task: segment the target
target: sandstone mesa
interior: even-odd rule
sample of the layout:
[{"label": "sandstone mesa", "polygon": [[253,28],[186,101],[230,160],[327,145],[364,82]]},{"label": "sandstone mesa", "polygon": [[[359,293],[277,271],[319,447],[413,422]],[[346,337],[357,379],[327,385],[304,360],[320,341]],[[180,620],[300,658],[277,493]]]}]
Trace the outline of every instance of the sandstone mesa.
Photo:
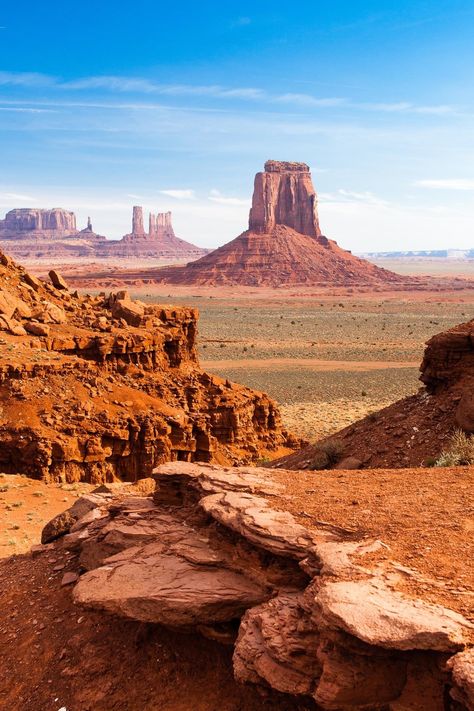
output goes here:
[{"label": "sandstone mesa", "polygon": [[13,257],[33,263],[38,259],[65,259],[87,257],[100,260],[116,258],[120,260],[134,258],[175,260],[198,258],[208,251],[176,237],[174,232],[171,212],[154,214],[149,214],[149,228],[146,232],[143,225],[143,208],[136,205],[133,209],[132,231],[118,240],[111,240],[94,232],[90,218],[85,229],[77,230],[75,214],[57,207],[51,210],[23,208],[11,210],[0,223],[0,248]]}]

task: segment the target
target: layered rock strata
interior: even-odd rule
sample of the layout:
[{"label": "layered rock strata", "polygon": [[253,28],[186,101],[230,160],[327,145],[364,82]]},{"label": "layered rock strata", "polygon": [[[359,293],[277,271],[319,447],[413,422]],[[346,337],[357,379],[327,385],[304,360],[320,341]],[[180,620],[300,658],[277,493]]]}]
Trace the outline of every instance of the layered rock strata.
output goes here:
[{"label": "layered rock strata", "polygon": [[77,232],[75,216],[73,212],[67,211],[60,208],[54,208],[50,210],[25,208],[11,210],[7,213],[4,220],[0,220],[0,235],[3,237],[9,234],[13,236],[18,236],[18,233],[25,233],[46,232],[55,233],[51,236],[61,236],[71,234]]},{"label": "layered rock strata", "polygon": [[[341,459],[352,457],[355,468],[398,467],[432,465],[448,445],[454,431],[459,428],[469,435],[474,433],[474,319],[432,337],[427,343],[420,369],[420,380],[424,385],[417,394],[403,399],[355,423],[317,444],[274,461],[268,466],[295,469],[321,468],[318,464],[328,444],[337,440]],[[324,467],[330,467],[329,461],[323,462]]]},{"label": "layered rock strata", "polygon": [[253,198],[249,218],[249,230],[258,233],[268,234],[278,225],[285,225],[302,234],[314,237],[322,236],[319,224],[317,209],[317,198],[308,165],[301,163],[292,163],[269,160],[265,164],[263,172],[258,172],[255,177]]},{"label": "layered rock strata", "polygon": [[270,160],[265,163],[265,170],[256,174],[248,229],[235,239],[200,259],[178,268],[164,268],[154,271],[148,270],[146,276],[160,282],[189,285],[233,285],[252,286],[265,285],[275,287],[290,284],[321,286],[329,285],[340,286],[376,284],[395,285],[417,284],[417,279],[402,277],[355,256],[324,236],[320,229],[317,208],[317,198],[308,165],[301,163],[283,162]]},{"label": "layered rock strata", "polygon": [[0,467],[3,472],[22,473],[52,481],[110,481],[116,478],[132,480],[148,475],[158,463],[172,459],[241,463],[256,459],[265,452],[297,443],[281,428],[279,411],[273,401],[265,395],[202,372],[196,357],[197,310],[187,308],[166,308],[132,300],[126,291],[83,297],[69,292],[66,283],[57,272],[51,271],[52,283],[42,282],[1,254],[0,276]]},{"label": "layered rock strata", "polygon": [[273,689],[296,698],[315,700],[317,708],[338,711],[447,711],[470,711],[474,708],[473,623],[455,611],[396,590],[407,569],[398,573],[386,555],[378,562],[375,553],[389,548],[381,541],[349,536],[343,528],[300,524],[282,506],[286,496],[282,483],[268,478],[268,470],[247,468],[233,469],[177,462],[162,465],[155,471],[156,489],[152,496],[131,496],[131,490],[115,491],[106,487],[77,501],[69,511],[53,520],[43,531],[43,541],[77,554],[82,574],[72,593],[76,604],[146,623],[155,623],[179,630],[196,630],[216,641],[234,645],[233,666],[238,681]]},{"label": "layered rock strata", "polygon": [[51,210],[22,208],[13,210],[7,213],[4,220],[0,220],[0,247],[13,257],[23,259],[89,256],[94,255],[101,245],[106,245],[107,241],[105,237],[94,232],[90,220],[85,229],[79,230],[76,225],[76,218],[74,213],[60,208],[55,208]]}]

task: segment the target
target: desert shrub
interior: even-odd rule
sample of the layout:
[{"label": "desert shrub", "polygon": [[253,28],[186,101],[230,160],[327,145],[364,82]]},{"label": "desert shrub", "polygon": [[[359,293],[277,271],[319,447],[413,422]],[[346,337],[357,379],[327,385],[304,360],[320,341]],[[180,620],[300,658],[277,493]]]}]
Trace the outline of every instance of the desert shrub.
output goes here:
[{"label": "desert shrub", "polygon": [[326,454],[321,451],[317,451],[314,456],[309,467],[308,468],[312,470],[321,470],[325,469],[329,467],[329,460]]},{"label": "desert shrub", "polygon": [[311,470],[318,470],[328,468],[336,464],[340,460],[343,453],[344,447],[341,441],[337,440],[330,440],[317,445],[317,449],[312,462],[311,463]]},{"label": "desert shrub", "polygon": [[474,437],[465,433],[461,430],[457,428],[451,437],[447,447],[441,453],[434,465],[440,467],[456,466],[474,464]]}]

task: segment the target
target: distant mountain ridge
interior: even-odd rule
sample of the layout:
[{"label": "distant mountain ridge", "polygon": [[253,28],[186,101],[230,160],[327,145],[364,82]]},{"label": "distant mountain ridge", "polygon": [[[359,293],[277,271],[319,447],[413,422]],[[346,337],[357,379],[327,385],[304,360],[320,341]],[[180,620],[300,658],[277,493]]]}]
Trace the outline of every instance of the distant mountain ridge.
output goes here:
[{"label": "distant mountain ridge", "polygon": [[472,249],[453,249],[431,250],[396,251],[376,252],[365,252],[357,253],[358,256],[368,259],[379,258],[415,258],[419,257],[424,258],[466,259],[474,259],[474,248]]}]

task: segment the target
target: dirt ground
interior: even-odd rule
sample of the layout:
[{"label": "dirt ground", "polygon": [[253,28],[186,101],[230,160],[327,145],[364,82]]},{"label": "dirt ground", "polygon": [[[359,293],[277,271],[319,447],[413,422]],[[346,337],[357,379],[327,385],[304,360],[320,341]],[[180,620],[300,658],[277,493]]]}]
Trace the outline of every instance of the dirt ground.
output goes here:
[{"label": "dirt ground", "polygon": [[394,573],[400,571],[392,565],[393,561],[405,567],[398,588],[413,597],[417,596],[450,607],[474,622],[474,502],[472,496],[474,485],[474,467],[458,467],[443,469],[428,469],[424,468],[341,471],[297,471],[293,472],[270,470],[275,479],[286,485],[285,498],[279,501],[279,507],[292,513],[299,522],[308,527],[331,524],[345,528],[349,537],[380,540],[388,547],[372,556],[372,562],[384,566],[388,563]]},{"label": "dirt ground", "polygon": [[232,648],[207,640],[199,635],[171,632],[157,626],[141,624],[72,607],[70,586],[60,586],[65,571],[77,568],[75,559],[55,551],[33,559],[27,555],[18,555],[0,562],[0,602],[2,613],[0,620],[0,711],[192,711],[309,711],[316,708],[311,702],[294,703],[279,695],[261,696],[255,688],[238,685],[233,678],[231,660]]},{"label": "dirt ground", "polygon": [[199,354],[204,367],[211,372],[268,393],[280,404],[285,427],[312,442],[333,433],[362,417],[418,390],[419,367],[426,341],[432,336],[472,317],[474,293],[470,291],[448,292],[381,293],[377,292],[356,294],[341,290],[336,293],[314,294],[307,290],[282,293],[278,290],[197,289],[171,294],[167,288],[146,285],[130,291],[145,301],[187,304],[199,308]]},{"label": "dirt ground", "polygon": [[88,484],[67,484],[53,485],[38,481],[19,475],[0,474],[0,558],[29,551],[31,546],[40,542],[41,530],[48,521],[57,514],[72,505],[75,499],[94,487]]}]

